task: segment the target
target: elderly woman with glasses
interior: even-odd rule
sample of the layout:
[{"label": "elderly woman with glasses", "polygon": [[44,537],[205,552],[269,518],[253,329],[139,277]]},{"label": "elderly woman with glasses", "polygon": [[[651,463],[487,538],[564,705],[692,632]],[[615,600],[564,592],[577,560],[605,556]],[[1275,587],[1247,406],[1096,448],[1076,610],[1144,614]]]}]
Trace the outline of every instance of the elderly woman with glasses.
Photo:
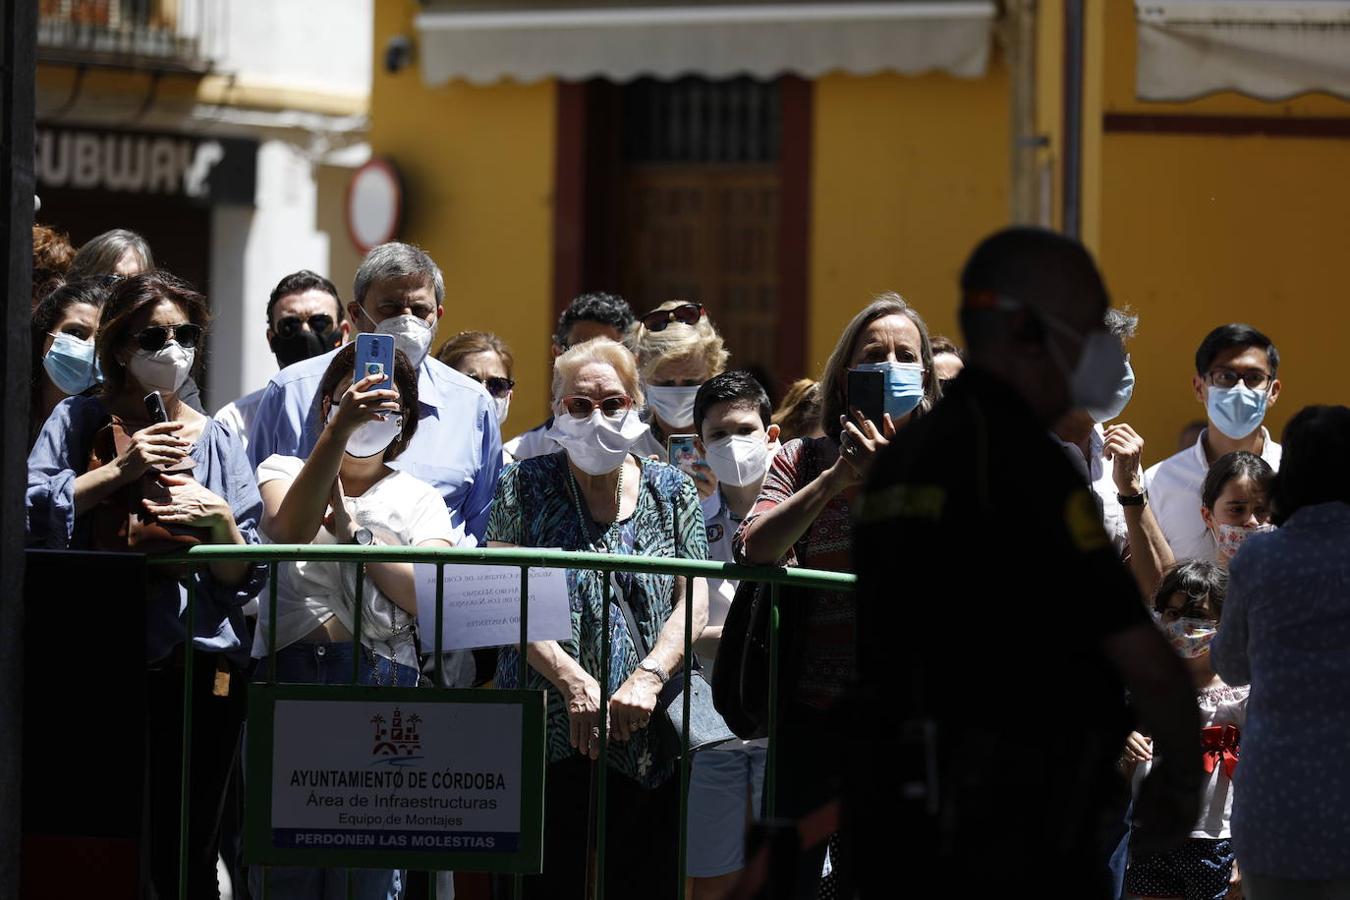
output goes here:
[{"label": "elderly woman with glasses", "polygon": [[[39,433],[28,460],[26,532],[31,545],[55,549],[156,553],[200,543],[245,545],[257,542],[256,527],[263,507],[245,451],[235,433],[184,404],[179,393],[194,366],[208,314],[204,297],[170,275],[152,272],[118,281],[100,310],[95,345],[104,380],[96,394],[71,396],[59,402]],[[145,589],[148,766],[162,777],[150,778],[150,876],[160,896],[178,893],[180,778],[164,774],[180,770],[184,690],[194,694],[190,766],[191,782],[187,885],[189,896],[215,896],[218,821],[245,711],[244,682],[238,676],[249,655],[242,606],[264,587],[265,566],[221,560],[200,568],[150,568]],[[193,682],[185,684],[187,654],[193,654]],[[187,602],[194,597],[192,633],[188,633]],[[109,614],[140,615],[137,610]]]},{"label": "elderly woman with glasses", "polygon": [[[608,718],[608,845],[605,878],[615,896],[663,896],[677,888],[678,790],[674,757],[660,729],[668,726],[656,704],[660,689],[683,664],[685,617],[691,615],[694,638],[700,636],[707,619],[706,583],[696,578],[688,605],[684,578],[648,573],[618,573],[608,585],[602,572],[567,570],[573,634],[567,640],[530,643],[528,688],[549,692],[545,860],[543,874],[526,879],[528,896],[580,896],[585,885],[587,831],[585,819],[599,747],[601,715]],[[694,484],[677,469],[636,454],[632,448],[647,429],[636,413],[644,398],[632,354],[613,341],[599,338],[571,347],[556,360],[553,374],[554,420],[549,433],[564,450],[510,465],[500,477],[486,532],[489,546],[528,546],[664,558],[706,559],[706,534]],[[516,648],[503,648],[495,679],[500,688],[518,688],[519,658]],[[615,591],[608,636],[601,631],[608,590]],[[608,708],[600,707],[602,676],[608,682]],[[619,601],[619,593],[632,613],[633,634]],[[609,641],[610,666],[602,672],[604,641]]]}]

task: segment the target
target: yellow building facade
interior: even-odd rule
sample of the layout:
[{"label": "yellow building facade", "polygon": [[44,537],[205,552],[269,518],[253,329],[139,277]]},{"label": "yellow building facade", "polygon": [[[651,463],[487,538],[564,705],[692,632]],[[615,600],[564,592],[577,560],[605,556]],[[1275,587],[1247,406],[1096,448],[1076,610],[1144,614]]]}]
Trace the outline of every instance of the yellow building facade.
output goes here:
[{"label": "yellow building facade", "polygon": [[[1127,417],[1146,437],[1150,462],[1171,452],[1183,423],[1204,416],[1189,387],[1194,349],[1208,329],[1227,321],[1248,321],[1272,335],[1282,351],[1285,393],[1267,421],[1275,433],[1302,404],[1344,400],[1331,344],[1350,322],[1350,313],[1335,301],[1340,280],[1331,262],[1350,227],[1349,141],[1350,103],[1320,94],[1272,104],[1229,93],[1184,103],[1146,103],[1135,99],[1135,15],[1132,3],[1089,3],[1085,52],[1082,234],[1101,262],[1116,303],[1133,307],[1141,316],[1140,334],[1129,349],[1140,382]],[[980,237],[1010,222],[1012,80],[1003,50],[996,47],[983,77],[827,74],[808,80],[811,107],[804,314],[777,327],[800,332],[804,374],[817,375],[845,322],[877,292],[897,290],[919,307],[933,331],[956,336],[957,277],[964,258]],[[406,203],[401,237],[426,247],[444,268],[448,295],[440,340],[466,329],[495,330],[515,350],[517,389],[508,434],[530,427],[546,414],[550,335],[556,316],[558,160],[561,82],[470,84],[462,80],[427,88],[414,67],[391,73],[376,65],[371,96],[370,141],[374,154],[394,159],[405,179]],[[1063,36],[1058,4],[1039,4],[1036,93],[1038,130],[1049,139],[1041,153],[1048,209],[1058,210]],[[373,44],[380,50],[394,36],[414,34],[418,5],[401,0],[377,0]],[[1258,134],[1262,119],[1315,119],[1326,135]]]}]

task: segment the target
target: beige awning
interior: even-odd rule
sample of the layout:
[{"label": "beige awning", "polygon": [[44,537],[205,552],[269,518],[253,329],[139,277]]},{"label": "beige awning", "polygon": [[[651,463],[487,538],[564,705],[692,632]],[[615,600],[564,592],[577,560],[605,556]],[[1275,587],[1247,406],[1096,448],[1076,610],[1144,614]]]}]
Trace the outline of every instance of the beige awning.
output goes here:
[{"label": "beige awning", "polygon": [[499,9],[429,9],[416,17],[422,73],[426,84],[437,85],[455,78],[482,85],[506,79],[527,83],[549,78],[576,80],[601,77],[621,82],[641,77],[673,78],[690,74],[714,79],[746,75],[766,79],[789,73],[809,78],[836,71],[862,75],[889,71],[906,74],[940,71],[967,78],[979,77],[986,71],[995,6],[991,0],[942,2],[755,3],[692,5],[594,4],[590,6],[545,7],[511,4]]},{"label": "beige awning", "polygon": [[1350,99],[1350,3],[1345,0],[1136,0],[1138,44],[1137,93],[1141,99],[1163,101],[1186,100],[1228,89],[1266,100],[1279,100],[1307,92],[1324,92]]}]

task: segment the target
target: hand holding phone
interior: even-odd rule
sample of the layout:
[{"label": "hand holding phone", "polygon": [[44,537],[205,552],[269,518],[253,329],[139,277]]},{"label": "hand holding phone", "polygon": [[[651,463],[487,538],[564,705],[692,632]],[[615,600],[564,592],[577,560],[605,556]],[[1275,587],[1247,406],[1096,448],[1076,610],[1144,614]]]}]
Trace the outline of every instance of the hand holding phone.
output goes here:
[{"label": "hand holding phone", "polygon": [[669,437],[667,441],[668,462],[694,478],[694,465],[701,460],[696,445],[697,435],[691,434],[676,434]]},{"label": "hand holding phone", "polygon": [[392,336],[383,334],[363,333],[357,335],[353,381],[358,382],[369,376],[380,375],[384,376],[384,381],[371,386],[371,390],[393,388],[394,355],[395,343]]},{"label": "hand holding phone", "polygon": [[166,408],[160,391],[153,391],[142,398],[151,424],[159,424],[169,421]]},{"label": "hand holding phone", "polygon": [[847,374],[847,404],[850,419],[853,419],[852,411],[856,409],[876,426],[878,433],[884,433],[884,409],[885,373],[878,371],[868,371],[850,370]]}]

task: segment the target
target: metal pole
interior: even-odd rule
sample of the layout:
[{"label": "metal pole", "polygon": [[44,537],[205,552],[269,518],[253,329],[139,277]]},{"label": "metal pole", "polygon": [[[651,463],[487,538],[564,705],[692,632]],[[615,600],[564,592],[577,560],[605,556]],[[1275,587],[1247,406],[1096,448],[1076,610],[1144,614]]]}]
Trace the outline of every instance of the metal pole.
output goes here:
[{"label": "metal pole", "polygon": [[690,734],[690,724],[692,683],[692,611],[694,579],[686,576],[684,606],[684,657],[683,668],[684,682],[681,745],[683,749],[680,760],[679,830],[678,859],[678,892],[675,900],[684,900],[687,870],[688,800],[691,773]]},{"label": "metal pole", "polygon": [[[528,584],[529,568],[521,565],[521,602],[518,689],[523,690],[527,689],[527,683],[529,667],[527,658],[529,609]],[[512,879],[512,895],[515,900],[523,900],[524,894],[524,876],[517,872]]]},{"label": "metal pole", "polygon": [[1031,224],[1038,221],[1039,171],[1037,164],[1037,149],[1045,145],[1045,139],[1037,133],[1036,108],[1036,58],[1037,0],[1006,0],[1003,34],[1011,80],[1011,210],[1011,221],[1015,224]]},{"label": "metal pole", "polygon": [[23,669],[23,622],[25,526],[24,507],[30,393],[27,384],[30,362],[29,330],[30,308],[21,302],[31,295],[32,232],[34,195],[35,42],[38,4],[27,0],[7,0],[0,9],[4,29],[0,41],[0,181],[0,205],[3,209],[5,310],[5,335],[0,344],[0,370],[9,389],[1,394],[5,427],[0,433],[0,723],[0,836],[0,898],[20,896]]},{"label": "metal pole", "polygon": [[776,793],[778,748],[777,741],[778,719],[778,685],[780,665],[779,654],[779,586],[774,584],[770,586],[769,651],[769,669],[768,726],[767,731],[768,745],[766,753],[766,788],[764,804],[764,819],[773,820],[776,814]]},{"label": "metal pole", "polygon": [[1085,12],[1082,0],[1064,0],[1063,167],[1062,229],[1065,235],[1077,239],[1081,232],[1082,164],[1083,124],[1082,120],[1083,98]]},{"label": "metal pole", "polygon": [[599,725],[599,757],[596,772],[596,794],[595,883],[594,900],[604,900],[606,876],[605,872],[607,804],[608,705],[610,698],[609,673],[611,661],[610,627],[611,623],[610,607],[614,600],[612,594],[613,579],[610,572],[606,571],[602,573],[605,585],[605,602],[603,606],[601,637],[602,642],[601,671],[599,678],[600,694]]},{"label": "metal pole", "polygon": [[192,737],[193,703],[195,668],[195,649],[194,644],[195,622],[196,584],[195,577],[188,582],[186,589],[186,635],[184,649],[184,686],[180,784],[180,826],[178,888],[179,900],[188,900],[190,842],[190,768]]}]

